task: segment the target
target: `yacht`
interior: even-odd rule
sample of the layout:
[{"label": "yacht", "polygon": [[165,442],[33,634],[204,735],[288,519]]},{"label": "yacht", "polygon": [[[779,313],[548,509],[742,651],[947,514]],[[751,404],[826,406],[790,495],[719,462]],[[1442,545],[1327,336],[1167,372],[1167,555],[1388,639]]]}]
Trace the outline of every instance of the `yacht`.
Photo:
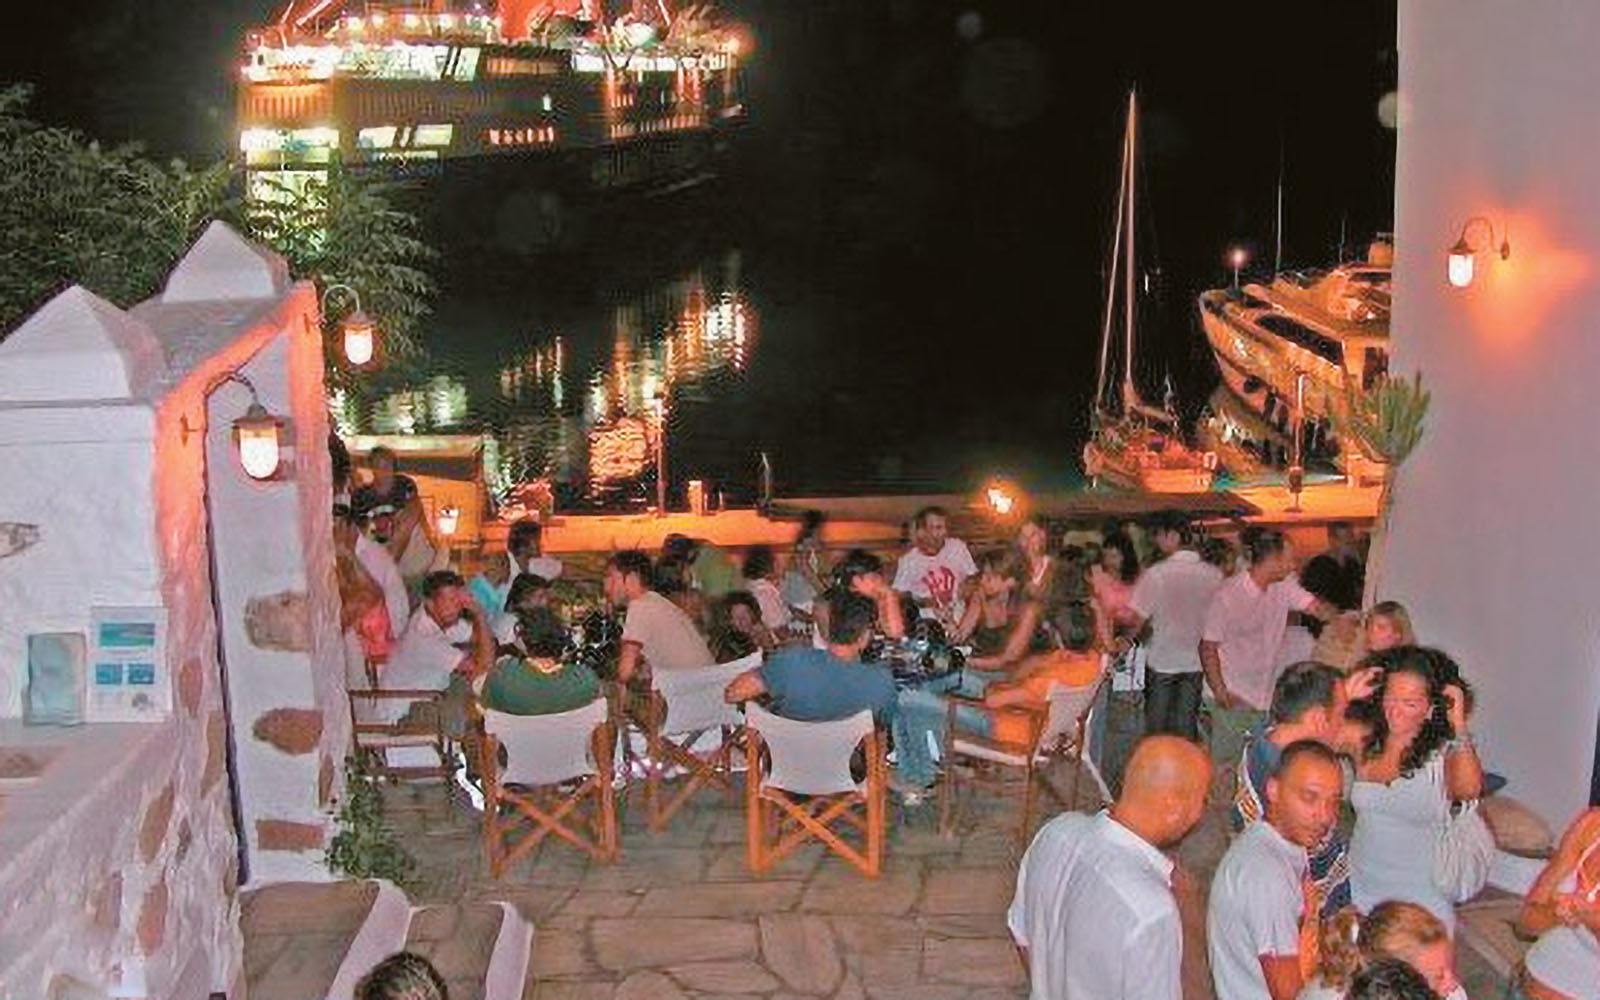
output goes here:
[{"label": "yacht", "polygon": [[1323,270],[1281,272],[1268,282],[1208,290],[1199,297],[1201,322],[1220,369],[1227,399],[1214,399],[1197,431],[1203,443],[1219,454],[1230,473],[1257,472],[1262,468],[1335,466],[1362,459],[1340,445],[1335,427],[1344,410],[1347,384],[1371,389],[1388,371],[1392,243],[1382,236],[1370,245],[1365,259]]}]

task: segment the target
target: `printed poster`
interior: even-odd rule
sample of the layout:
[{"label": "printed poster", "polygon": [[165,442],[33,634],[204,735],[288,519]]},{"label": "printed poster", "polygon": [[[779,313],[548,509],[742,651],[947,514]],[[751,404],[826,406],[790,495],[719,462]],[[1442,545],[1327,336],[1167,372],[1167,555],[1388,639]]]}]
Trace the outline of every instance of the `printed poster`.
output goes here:
[{"label": "printed poster", "polygon": [[89,669],[86,678],[85,720],[89,722],[134,722],[157,721],[169,715],[171,703],[171,685],[166,662],[167,610],[162,606],[142,607],[100,607],[91,609]]}]

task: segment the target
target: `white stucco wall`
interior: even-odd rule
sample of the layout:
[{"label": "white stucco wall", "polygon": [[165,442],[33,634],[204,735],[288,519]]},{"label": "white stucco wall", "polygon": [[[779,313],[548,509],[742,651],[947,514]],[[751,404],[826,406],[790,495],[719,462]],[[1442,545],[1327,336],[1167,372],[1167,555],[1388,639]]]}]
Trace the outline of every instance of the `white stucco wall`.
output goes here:
[{"label": "white stucco wall", "polygon": [[[8,791],[0,816],[0,998],[45,996],[56,977],[69,976],[95,989],[171,1000],[241,987],[242,945],[238,924],[238,849],[228,773],[230,734],[252,880],[326,876],[321,860],[330,803],[349,736],[329,539],[331,492],[317,299],[310,284],[289,285],[281,263],[215,225],[177,268],[169,292],[125,313],[73,289],[27,338],[0,343],[0,519],[39,525],[40,542],[0,562],[0,745],[44,745],[60,751],[36,785]],[[47,631],[87,631],[91,606],[162,604],[168,612],[167,663],[172,679],[172,711],[163,721],[118,726],[24,727],[20,720],[28,634]],[[250,375],[265,406],[291,420],[293,465],[281,480],[265,484],[246,480],[232,447],[231,424],[249,402],[249,392],[221,378],[234,369]],[[305,724],[296,732],[259,724],[274,711]],[[285,605],[245,620],[247,609],[283,593]],[[227,651],[227,685],[218,658],[219,637]],[[75,373],[39,385],[41,371]],[[55,356],[64,343],[75,357],[68,365]],[[213,601],[212,548],[219,571]]]},{"label": "white stucco wall", "polygon": [[[1420,637],[1455,654],[1481,693],[1477,731],[1488,765],[1512,779],[1508,792],[1530,803],[1559,827],[1587,800],[1600,698],[1595,569],[1600,563],[1600,532],[1593,527],[1600,486],[1600,440],[1591,429],[1600,369],[1600,185],[1594,183],[1600,136],[1593,95],[1600,93],[1599,6],[1587,0],[1544,0],[1529,4],[1489,0],[1400,0],[1400,115],[1397,170],[1393,369],[1403,373],[1421,369],[1434,397],[1427,437],[1401,473],[1381,597],[1400,599],[1412,609]],[[1475,283],[1463,290],[1446,283],[1446,252],[1475,214],[1489,216],[1499,236],[1508,226],[1513,256],[1479,255]]]}]

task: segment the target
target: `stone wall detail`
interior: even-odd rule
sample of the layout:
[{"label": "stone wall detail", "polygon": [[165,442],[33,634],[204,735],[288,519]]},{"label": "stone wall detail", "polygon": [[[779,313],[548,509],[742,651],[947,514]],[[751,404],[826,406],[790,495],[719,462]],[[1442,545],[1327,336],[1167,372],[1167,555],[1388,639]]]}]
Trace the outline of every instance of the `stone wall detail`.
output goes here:
[{"label": "stone wall detail", "polygon": [[252,644],[258,648],[293,652],[309,652],[312,647],[311,627],[306,593],[286,591],[276,594],[252,598],[246,606],[244,620],[247,633]]},{"label": "stone wall detail", "polygon": [[323,730],[323,715],[318,709],[287,708],[272,708],[258,718],[251,729],[255,739],[265,743],[286,754],[293,756],[309,754],[319,747]]}]

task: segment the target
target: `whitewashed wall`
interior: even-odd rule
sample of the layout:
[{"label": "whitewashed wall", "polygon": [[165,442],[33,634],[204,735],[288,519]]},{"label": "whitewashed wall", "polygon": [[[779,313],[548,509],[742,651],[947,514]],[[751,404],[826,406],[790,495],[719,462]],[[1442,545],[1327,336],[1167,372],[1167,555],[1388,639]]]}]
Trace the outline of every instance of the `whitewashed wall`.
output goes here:
[{"label": "whitewashed wall", "polygon": [[[218,652],[219,631],[228,655],[233,740],[251,878],[325,877],[320,854],[348,735],[334,585],[328,547],[330,494],[318,305],[311,285],[290,285],[283,264],[214,225],[174,272],[164,293],[126,313],[71,289],[41,336],[0,341],[0,519],[40,525],[40,543],[0,562],[0,739],[44,739],[66,748],[36,788],[10,792],[0,816],[0,997],[43,997],[58,977],[175,1000],[217,989],[242,990],[236,835],[227,774],[229,732]],[[44,730],[20,727],[26,635],[44,631],[87,631],[90,607],[100,604],[164,604],[169,616],[167,659],[173,678],[173,712],[157,723]],[[231,448],[231,423],[249,402],[248,393],[218,378],[236,367],[251,376],[268,408],[293,418],[295,467],[280,483],[247,483]],[[208,489],[216,526],[219,603],[213,601]]]},{"label": "whitewashed wall", "polygon": [[[1419,451],[1402,471],[1382,593],[1411,607],[1422,639],[1455,653],[1481,692],[1477,730],[1488,765],[1511,778],[1510,791],[1560,825],[1587,801],[1600,699],[1600,584],[1596,497],[1600,495],[1600,440],[1593,427],[1600,373],[1600,186],[1595,183],[1600,137],[1593,96],[1600,91],[1600,6],[1586,0],[1402,0],[1400,7],[1400,114],[1396,206],[1397,247],[1393,323],[1396,371],[1421,370],[1434,395],[1430,425]],[[1458,290],[1445,282],[1446,254],[1470,216],[1491,218],[1498,238],[1509,227],[1512,258],[1479,255],[1474,285]]]}]

